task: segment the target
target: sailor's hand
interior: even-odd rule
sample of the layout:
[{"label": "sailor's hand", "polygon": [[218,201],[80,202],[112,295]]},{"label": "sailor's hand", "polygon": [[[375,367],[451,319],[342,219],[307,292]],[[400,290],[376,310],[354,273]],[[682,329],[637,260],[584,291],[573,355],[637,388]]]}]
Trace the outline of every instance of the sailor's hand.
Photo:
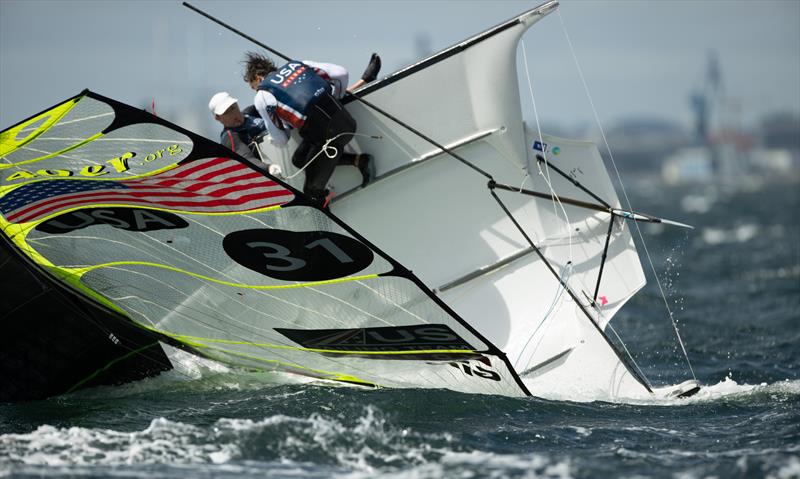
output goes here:
[{"label": "sailor's hand", "polygon": [[269,136],[269,131],[265,130],[256,135],[253,139],[253,142],[257,143],[261,143],[265,138],[265,137]]},{"label": "sailor's hand", "polygon": [[381,67],[381,61],[380,57],[376,52],[371,55],[370,61],[367,67],[361,77],[364,82],[368,83],[376,79]]},{"label": "sailor's hand", "polygon": [[282,177],[283,173],[281,167],[277,164],[269,164],[268,167],[268,171],[270,175],[278,177]]}]

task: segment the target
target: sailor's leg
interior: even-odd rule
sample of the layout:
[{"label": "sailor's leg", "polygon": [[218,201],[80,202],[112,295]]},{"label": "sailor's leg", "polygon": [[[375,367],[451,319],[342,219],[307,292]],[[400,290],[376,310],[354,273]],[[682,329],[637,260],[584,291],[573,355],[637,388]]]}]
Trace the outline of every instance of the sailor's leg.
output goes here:
[{"label": "sailor's leg", "polygon": [[307,164],[320,148],[319,146],[312,142],[304,139],[292,155],[292,164],[298,168],[301,168]]},{"label": "sailor's leg", "polygon": [[317,164],[329,159],[324,154],[320,154],[316,159],[312,160],[320,151],[320,146],[308,140],[303,140],[295,151],[292,156],[292,164],[299,168],[305,167],[305,179],[303,191],[313,197],[323,194],[320,188],[315,187],[316,183],[315,178],[319,174]]},{"label": "sailor's leg", "polygon": [[[327,144],[327,150],[322,152],[306,169],[306,185],[305,190],[324,191],[327,184],[336,166],[346,160],[342,159],[344,147],[353,137],[352,133],[355,131],[355,121],[345,110],[341,109],[332,115],[325,131],[325,141],[330,140]],[[320,150],[315,148],[312,157]]]},{"label": "sailor's leg", "polygon": [[360,155],[353,153],[346,152],[339,155],[339,158],[337,162],[337,166],[358,166],[358,159]]},{"label": "sailor's leg", "polygon": [[[337,163],[337,158],[330,158],[323,152],[309,164],[305,171],[306,175],[304,190],[307,194],[311,191],[318,192],[324,191],[326,185],[332,174]],[[318,149],[314,154],[319,151]]]}]

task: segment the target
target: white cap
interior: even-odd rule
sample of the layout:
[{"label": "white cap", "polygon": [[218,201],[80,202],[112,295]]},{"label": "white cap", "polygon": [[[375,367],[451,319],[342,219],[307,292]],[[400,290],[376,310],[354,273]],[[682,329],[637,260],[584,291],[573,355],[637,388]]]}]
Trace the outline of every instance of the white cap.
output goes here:
[{"label": "white cap", "polygon": [[213,95],[209,103],[209,109],[216,115],[221,115],[227,111],[232,105],[238,102],[238,100],[230,95],[228,92],[220,92]]}]

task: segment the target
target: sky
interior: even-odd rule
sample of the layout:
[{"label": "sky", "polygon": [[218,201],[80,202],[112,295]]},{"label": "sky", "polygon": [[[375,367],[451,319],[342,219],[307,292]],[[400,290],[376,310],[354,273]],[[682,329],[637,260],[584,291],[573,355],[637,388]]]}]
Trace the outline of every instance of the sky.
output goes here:
[{"label": "sky", "polygon": [[[604,128],[627,119],[661,118],[691,127],[690,91],[703,85],[707,59],[711,51],[718,55],[728,114],[745,127],[755,125],[767,114],[780,111],[800,113],[800,0],[615,1],[597,0],[563,0],[558,10],[532,27],[523,38],[538,114],[546,129],[595,123],[592,103]],[[92,1],[0,0],[0,129],[4,129],[87,88],[137,107],[155,108],[157,114],[212,138],[218,130],[206,105],[216,91],[227,90],[244,106],[252,103],[253,93],[241,79],[243,53],[258,47],[172,0]],[[378,52],[384,61],[380,77],[419,59],[425,50],[436,52],[538,5],[541,1],[224,1],[196,0],[189,2],[276,49],[297,58],[338,63],[348,68],[354,81],[363,70],[372,52]],[[527,120],[533,117],[521,47],[518,51],[522,108]],[[580,75],[581,71],[591,96],[587,95]],[[578,67],[568,45],[571,41]]]}]

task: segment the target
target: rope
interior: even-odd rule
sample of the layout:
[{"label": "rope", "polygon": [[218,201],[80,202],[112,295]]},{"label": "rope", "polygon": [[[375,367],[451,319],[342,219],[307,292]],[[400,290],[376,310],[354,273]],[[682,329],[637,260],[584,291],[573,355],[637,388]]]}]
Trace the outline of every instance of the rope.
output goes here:
[{"label": "rope", "polygon": [[[338,148],[330,145],[331,142],[344,135],[360,136],[375,139],[381,139],[384,137],[352,132],[343,132],[325,140],[321,149],[300,169],[291,175],[282,177],[285,179],[290,181],[302,172],[309,166],[323,153],[330,159],[333,159],[337,157],[339,153]],[[260,148],[256,145],[262,161],[266,162],[267,158],[262,153]]]},{"label": "rope", "polygon": [[[623,183],[611,149],[604,130],[601,123],[584,75],[562,17],[559,11],[557,11],[558,17],[561,25],[580,78],[591,107],[595,121],[598,127],[605,146],[609,154],[610,159],[618,181],[621,187],[626,204],[629,210],[633,211],[631,203]],[[677,338],[693,379],[697,379],[687,352],[678,329],[677,323],[670,307],[660,280],[651,257],[648,250],[642,233],[638,223],[634,221],[637,232],[643,246],[648,263],[654,276]]]},{"label": "rope", "polygon": [[338,155],[338,148],[329,145],[329,143],[344,135],[354,133],[343,132],[331,138],[328,138],[324,143],[321,149],[301,168],[293,174],[285,177],[288,180],[293,179],[302,172],[309,166],[323,153],[330,159],[335,159]]}]

